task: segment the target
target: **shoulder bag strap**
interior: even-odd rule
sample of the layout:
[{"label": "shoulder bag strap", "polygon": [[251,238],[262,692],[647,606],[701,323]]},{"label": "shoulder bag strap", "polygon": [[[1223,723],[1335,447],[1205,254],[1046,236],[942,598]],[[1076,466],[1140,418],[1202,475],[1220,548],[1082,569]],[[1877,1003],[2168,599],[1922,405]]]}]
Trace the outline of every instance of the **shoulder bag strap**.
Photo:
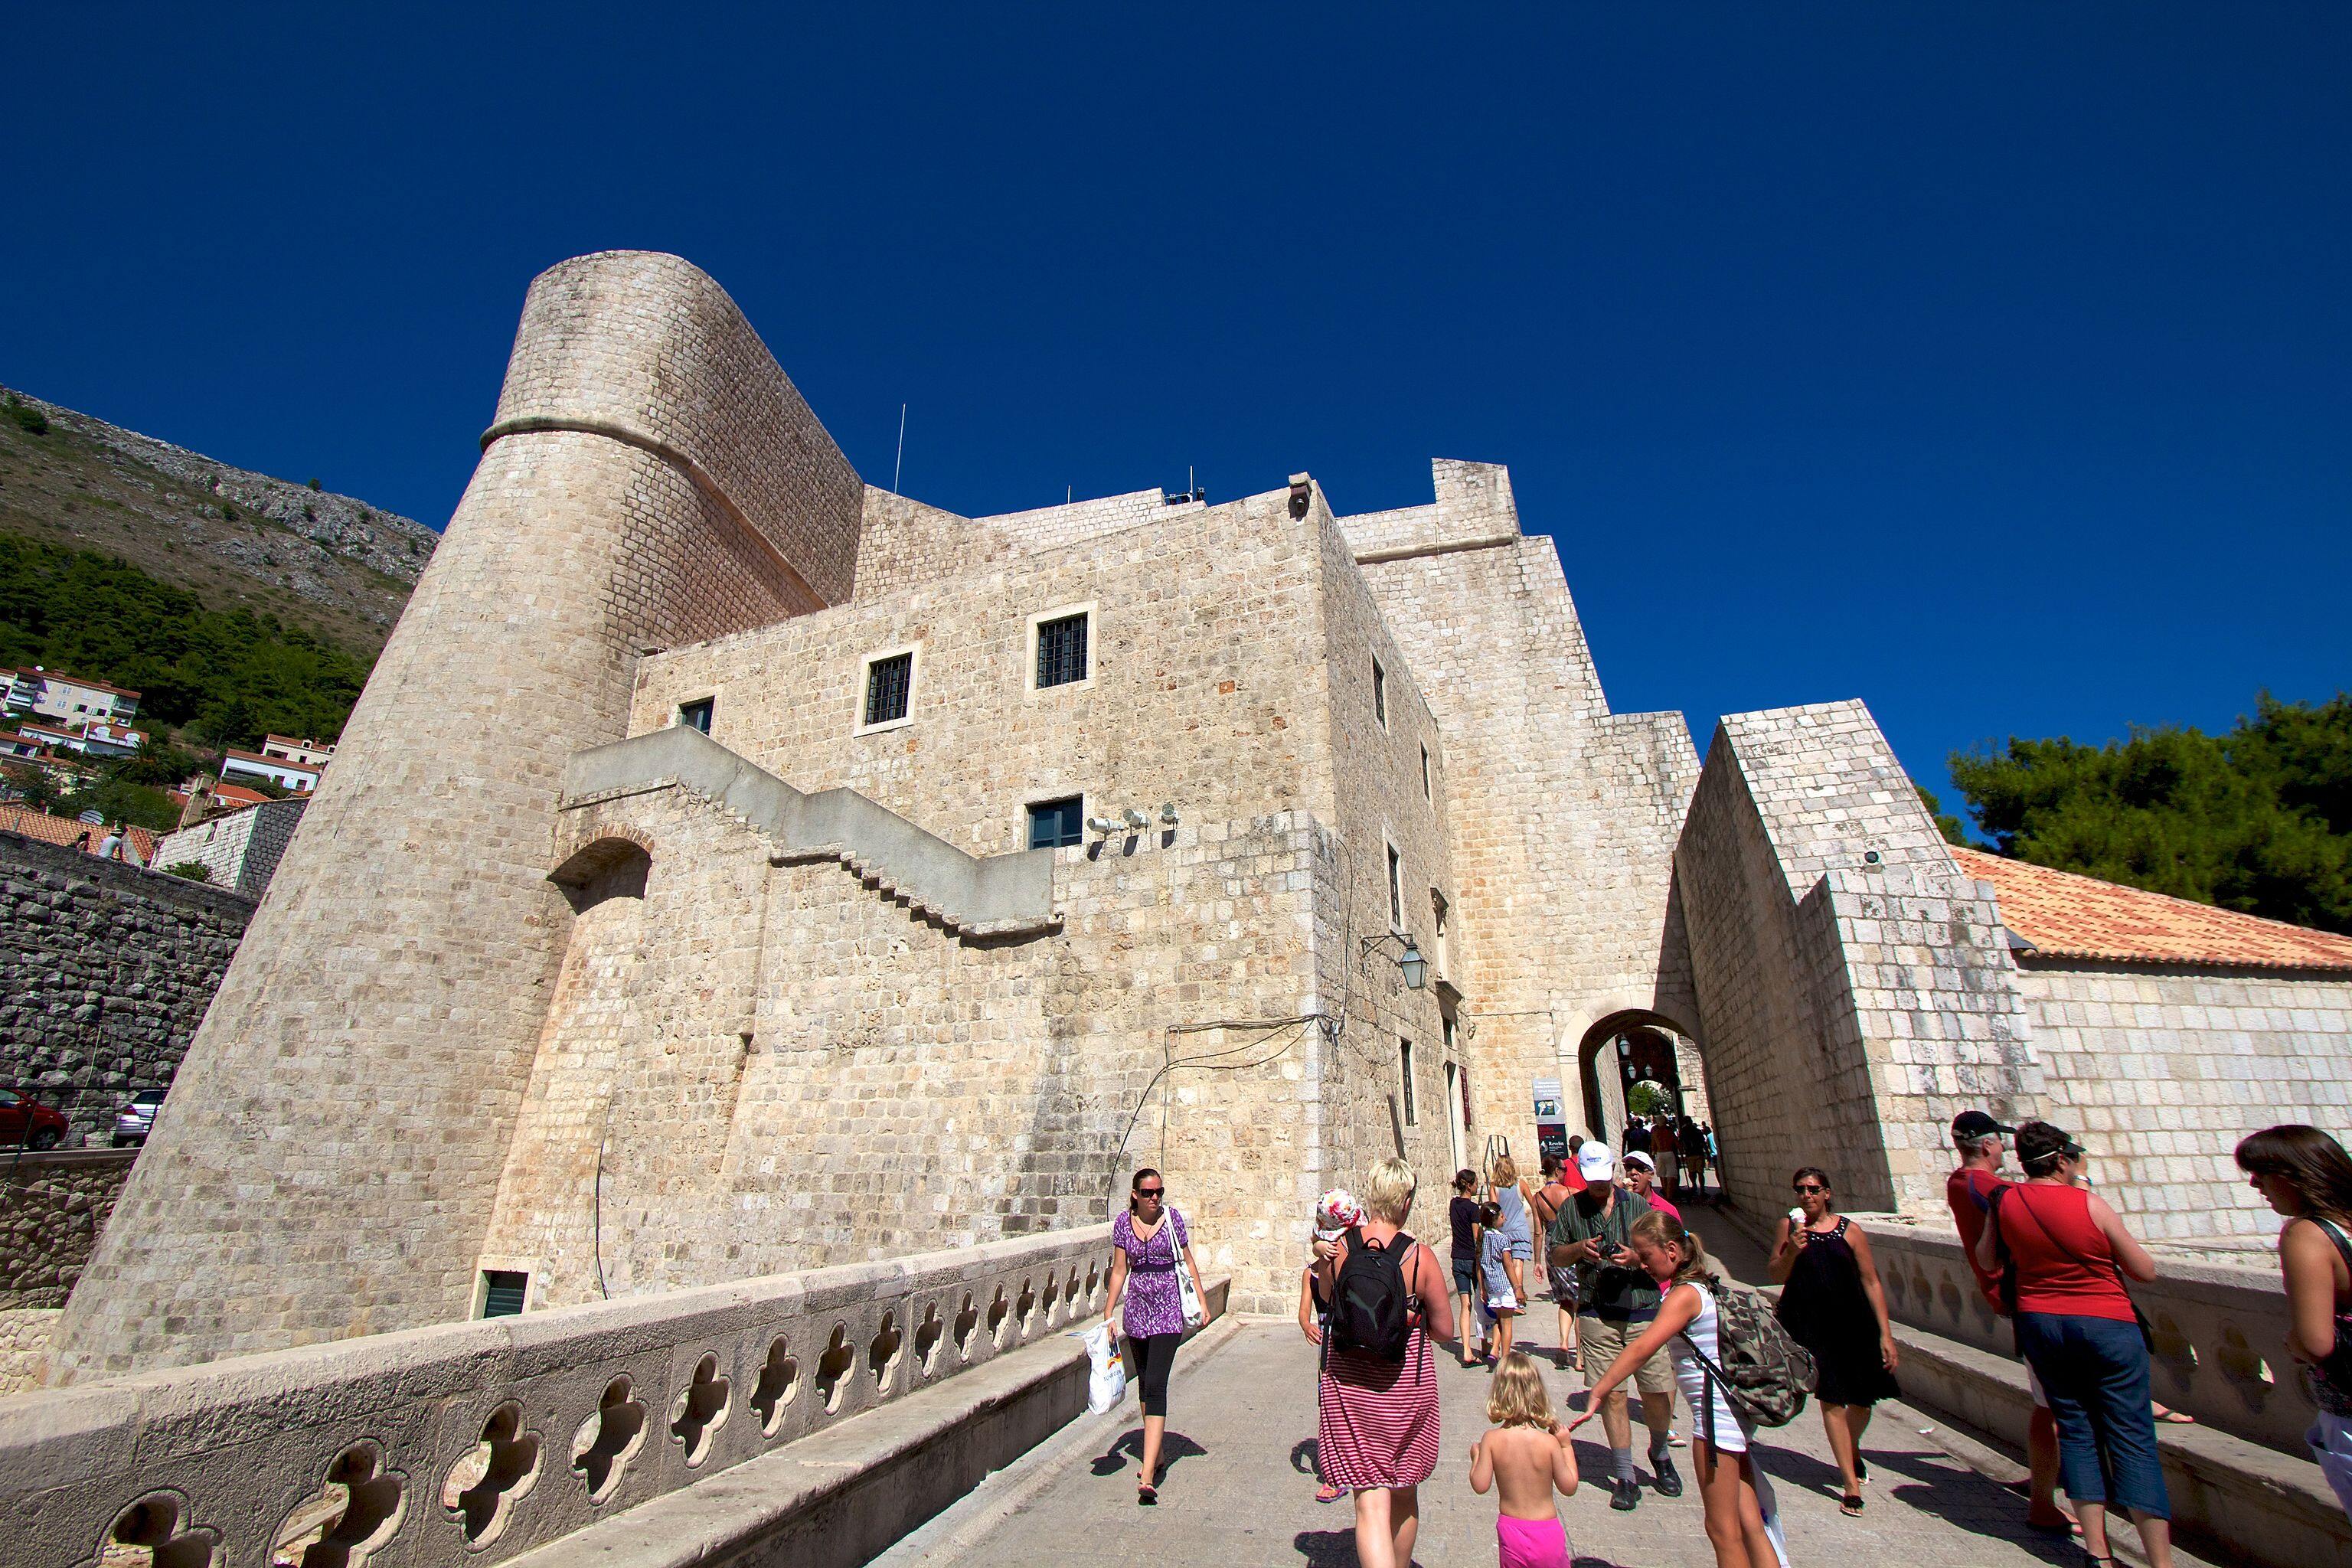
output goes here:
[{"label": "shoulder bag strap", "polygon": [[2348,1238],[2343,1227],[2335,1221],[2325,1216],[2315,1215],[2308,1216],[2329,1238],[2345,1262],[2348,1270],[2352,1270],[2352,1238]]},{"label": "shoulder bag strap", "polygon": [[[2111,1258],[2109,1266],[2119,1289],[2130,1308],[2144,1342],[2151,1350],[2155,1347],[2152,1325],[2133,1297],[2118,1258]],[[2084,1258],[2052,1232],[2031,1205],[2021,1197],[2021,1185],[2020,1202],[2048,1240],[2060,1250],[2087,1271],[2096,1274],[2097,1266]]]}]

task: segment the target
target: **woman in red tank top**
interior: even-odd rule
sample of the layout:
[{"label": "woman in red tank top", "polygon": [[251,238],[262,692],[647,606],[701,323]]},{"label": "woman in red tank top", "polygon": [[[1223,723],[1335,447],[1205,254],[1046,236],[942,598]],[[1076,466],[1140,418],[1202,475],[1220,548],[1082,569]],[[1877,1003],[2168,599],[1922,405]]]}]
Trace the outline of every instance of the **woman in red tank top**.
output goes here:
[{"label": "woman in red tank top", "polygon": [[2061,1481],[2076,1508],[2090,1563],[2111,1565],[2105,1520],[2110,1503],[2130,1514],[2153,1568],[2170,1568],[2168,1497],[2153,1432],[2148,1352],[2124,1280],[2155,1279],[2156,1264],[2105,1201],[2081,1184],[2087,1152],[2063,1131],[2044,1122],[2028,1121],[2016,1133],[2016,1148],[2028,1180],[1998,1189],[1976,1252],[1981,1268],[2002,1278],[2004,1293],[2013,1293],[2018,1342],[2046,1393],[2058,1427]]}]

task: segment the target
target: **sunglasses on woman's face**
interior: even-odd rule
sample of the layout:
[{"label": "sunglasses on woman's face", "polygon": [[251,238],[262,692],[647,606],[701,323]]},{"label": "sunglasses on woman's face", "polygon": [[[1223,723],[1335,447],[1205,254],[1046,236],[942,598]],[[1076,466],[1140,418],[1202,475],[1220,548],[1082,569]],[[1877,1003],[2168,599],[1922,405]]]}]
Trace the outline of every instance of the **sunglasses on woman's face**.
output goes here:
[{"label": "sunglasses on woman's face", "polygon": [[1158,1200],[1162,1194],[1165,1188],[1155,1187],[1137,1189],[1138,1196],[1144,1199]]},{"label": "sunglasses on woman's face", "polygon": [[1794,1186],[1793,1190],[1799,1194],[1825,1194],[1831,1190],[1824,1185],[1813,1184],[1801,1184]]}]

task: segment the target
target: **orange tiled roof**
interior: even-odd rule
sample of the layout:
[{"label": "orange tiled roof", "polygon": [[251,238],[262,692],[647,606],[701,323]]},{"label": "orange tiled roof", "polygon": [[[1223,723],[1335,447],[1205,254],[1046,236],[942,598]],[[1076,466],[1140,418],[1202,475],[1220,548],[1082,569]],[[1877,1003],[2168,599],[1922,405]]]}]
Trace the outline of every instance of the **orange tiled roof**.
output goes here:
[{"label": "orange tiled roof", "polygon": [[2044,956],[2262,968],[2352,971],[2352,939],[1957,847],[1951,851],[1965,874],[1994,885],[2006,926]]},{"label": "orange tiled roof", "polygon": [[[0,805],[0,829],[50,843],[71,847],[84,832],[89,835],[89,852],[95,854],[108,834],[108,828],[37,812],[20,805]],[[158,835],[143,827],[131,825],[127,830],[131,844],[142,865],[152,864]]]}]

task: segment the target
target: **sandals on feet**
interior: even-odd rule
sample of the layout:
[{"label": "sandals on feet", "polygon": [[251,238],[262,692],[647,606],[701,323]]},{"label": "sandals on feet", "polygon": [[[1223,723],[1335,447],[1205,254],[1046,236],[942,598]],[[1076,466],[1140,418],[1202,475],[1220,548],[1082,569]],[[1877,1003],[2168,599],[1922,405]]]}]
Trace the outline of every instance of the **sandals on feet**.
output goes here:
[{"label": "sandals on feet", "polygon": [[1319,1487],[1316,1494],[1316,1501],[1326,1504],[1330,1503],[1349,1495],[1349,1489],[1327,1482]]},{"label": "sandals on feet", "polygon": [[1157,1500],[1156,1488],[1151,1485],[1139,1482],[1137,1501],[1139,1506],[1156,1506]]},{"label": "sandals on feet", "polygon": [[1841,1512],[1848,1517],[1859,1517],[1863,1515],[1865,1505],[1864,1499],[1858,1493],[1849,1493],[1843,1496],[1841,1500]]}]

